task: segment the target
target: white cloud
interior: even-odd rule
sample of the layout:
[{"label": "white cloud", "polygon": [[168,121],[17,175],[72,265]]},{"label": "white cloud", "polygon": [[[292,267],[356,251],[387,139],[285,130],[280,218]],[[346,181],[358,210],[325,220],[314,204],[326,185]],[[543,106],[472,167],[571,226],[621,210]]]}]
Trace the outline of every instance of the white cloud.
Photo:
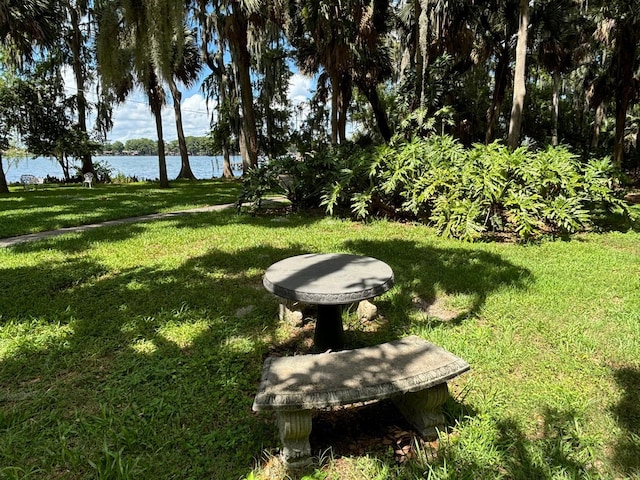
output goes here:
[{"label": "white cloud", "polygon": [[[148,102],[143,94],[138,93],[128,98],[126,102],[114,108],[113,129],[108,136],[110,142],[118,140],[124,143],[128,139],[142,138],[157,139],[155,121],[148,106]],[[209,104],[209,111],[207,111],[207,103],[201,93],[194,93],[190,96],[185,98],[181,101],[183,125],[185,136],[203,136],[208,134],[210,130],[210,121],[214,105]],[[289,87],[288,96],[294,107],[309,99],[311,95],[311,90],[314,84],[314,79],[300,74],[294,74],[289,81]],[[171,101],[163,109],[162,113],[163,125],[163,134],[166,141],[170,141],[177,138],[173,106]],[[308,114],[304,108],[298,112],[298,123]]]},{"label": "white cloud", "polygon": [[297,73],[290,78],[289,85],[288,97],[294,109],[294,114],[292,120],[294,129],[298,129],[306,119],[309,114],[309,107],[307,102],[312,95],[311,91],[315,83],[313,78]]},{"label": "white cloud", "polygon": [[[122,103],[114,106],[113,113],[113,127],[107,136],[109,142],[119,141],[124,142],[129,139],[148,138],[157,141],[157,134],[154,117],[151,112],[146,95],[137,89]],[[183,127],[185,136],[206,136],[210,130],[211,104],[208,112],[205,98],[195,88],[183,93],[183,98],[181,102]],[[163,133],[165,141],[171,141],[177,138],[174,109],[171,97],[169,95],[167,104],[162,111]],[[73,95],[77,92],[73,70],[69,67],[64,67],[62,74],[67,95]],[[87,85],[86,90],[87,99],[92,102],[97,101],[93,85]],[[92,111],[87,119],[88,126],[92,126],[95,122],[95,111]]]},{"label": "white cloud", "polygon": [[313,78],[297,73],[289,79],[289,86],[288,97],[294,106],[298,105],[300,103],[309,99],[311,95],[311,90],[313,82]]}]

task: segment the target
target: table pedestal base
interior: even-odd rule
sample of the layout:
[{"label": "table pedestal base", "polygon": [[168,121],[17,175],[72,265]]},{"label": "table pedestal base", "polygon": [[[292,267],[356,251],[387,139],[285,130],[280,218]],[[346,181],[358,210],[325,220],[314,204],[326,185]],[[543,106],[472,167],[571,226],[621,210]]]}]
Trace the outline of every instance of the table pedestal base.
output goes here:
[{"label": "table pedestal base", "polygon": [[344,334],[342,322],[342,309],[340,305],[318,305],[316,325],[314,335],[314,345],[321,351],[325,351],[329,349],[336,351],[344,348]]}]

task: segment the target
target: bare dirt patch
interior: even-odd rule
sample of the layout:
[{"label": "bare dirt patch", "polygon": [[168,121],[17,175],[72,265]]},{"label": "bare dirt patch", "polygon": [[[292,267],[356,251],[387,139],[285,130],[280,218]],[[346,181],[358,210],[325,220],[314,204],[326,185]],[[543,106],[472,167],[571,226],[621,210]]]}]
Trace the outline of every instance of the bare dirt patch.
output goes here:
[{"label": "bare dirt patch", "polygon": [[449,321],[458,317],[462,312],[451,309],[447,307],[445,301],[441,296],[430,302],[418,297],[414,297],[413,302],[417,309],[429,317],[435,318],[441,321]]}]

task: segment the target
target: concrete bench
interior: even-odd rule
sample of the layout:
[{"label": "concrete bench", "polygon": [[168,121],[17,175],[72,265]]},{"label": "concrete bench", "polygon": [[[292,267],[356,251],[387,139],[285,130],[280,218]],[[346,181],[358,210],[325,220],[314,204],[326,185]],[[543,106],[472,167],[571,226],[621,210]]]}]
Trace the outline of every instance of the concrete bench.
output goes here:
[{"label": "concrete bench", "polygon": [[441,407],[448,397],[447,381],[470,369],[467,362],[447,351],[416,336],[411,336],[403,339],[365,348],[290,357],[270,357],[265,361],[258,391],[253,404],[253,411],[275,411],[280,439],[283,445],[282,458],[286,466],[296,468],[306,465],[311,461],[309,435],[311,431],[311,411],[315,409],[373,401],[390,398],[409,422],[427,439],[437,438],[437,431],[445,428]]},{"label": "concrete bench", "polygon": [[25,190],[29,190],[29,189],[32,184],[37,191],[38,186],[44,184],[44,179],[29,174],[25,174],[20,176],[20,180]]}]

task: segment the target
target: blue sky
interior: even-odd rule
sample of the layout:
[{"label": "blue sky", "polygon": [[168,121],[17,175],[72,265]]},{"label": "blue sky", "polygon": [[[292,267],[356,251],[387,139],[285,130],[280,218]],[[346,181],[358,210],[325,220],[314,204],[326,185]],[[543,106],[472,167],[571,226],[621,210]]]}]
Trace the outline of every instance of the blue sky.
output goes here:
[{"label": "blue sky", "polygon": [[[113,122],[114,126],[108,137],[109,142],[120,141],[124,143],[127,139],[147,138],[157,140],[155,122],[148,105],[146,97],[142,92],[135,92],[123,103],[114,108]],[[203,136],[208,133],[211,113],[207,111],[207,105],[203,95],[197,86],[183,92],[182,107],[183,128],[186,136]],[[290,78],[288,97],[294,105],[309,98],[312,85],[312,79],[297,73]],[[163,108],[163,132],[165,141],[171,141],[177,139],[173,106],[171,102]],[[67,89],[69,94],[74,94],[72,76],[68,74]],[[210,111],[214,105],[209,105]]]}]

